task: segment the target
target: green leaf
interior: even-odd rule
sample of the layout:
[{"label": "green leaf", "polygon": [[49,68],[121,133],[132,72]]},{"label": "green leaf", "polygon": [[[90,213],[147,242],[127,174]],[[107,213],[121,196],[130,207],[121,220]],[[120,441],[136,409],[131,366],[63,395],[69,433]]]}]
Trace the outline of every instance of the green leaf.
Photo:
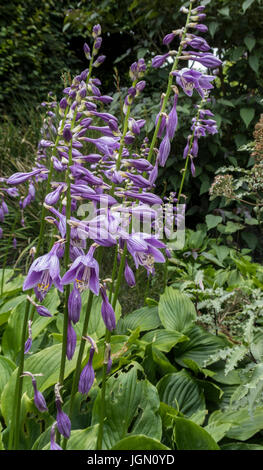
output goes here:
[{"label": "green leaf", "polygon": [[113,446],[111,450],[169,450],[169,448],[164,445],[156,439],[150,438],[144,435],[137,435],[133,436],[130,436],[125,438],[118,442]]},{"label": "green leaf", "polygon": [[163,325],[167,330],[171,330],[184,333],[191,327],[196,319],[196,311],[194,305],[190,299],[187,295],[183,294],[171,287],[167,287],[163,295],[161,295],[158,310],[160,319]]},{"label": "green leaf", "polygon": [[209,230],[215,227],[221,222],[222,222],[222,217],[220,216],[215,216],[210,214],[206,216],[206,222],[208,229]]},{"label": "green leaf", "polygon": [[245,124],[248,129],[249,125],[253,119],[255,114],[255,109],[253,108],[241,108],[240,111],[240,115]]},{"label": "green leaf", "polygon": [[[2,340],[2,346],[4,354],[11,359],[15,360],[18,352],[20,351],[22,334],[22,327],[24,319],[24,315],[26,306],[26,299],[24,301],[16,306],[12,311],[8,321],[8,324],[5,330]],[[35,338],[45,329],[47,325],[53,321],[53,317],[42,317],[37,314],[37,318],[34,320],[32,328],[32,335],[33,339]],[[43,303],[44,306],[47,307],[51,314],[57,313],[57,308],[60,302],[56,289],[52,289],[47,295]]]},{"label": "green leaf", "polygon": [[225,423],[231,423],[231,426],[229,430],[226,435],[229,438],[236,439],[240,441],[245,441],[251,438],[255,434],[263,429],[263,407],[258,407],[253,410],[253,417],[249,412],[248,408],[243,408],[237,411],[227,411],[223,412],[219,411],[212,413],[209,420],[209,424],[216,421],[218,424]]},{"label": "green leaf", "polygon": [[215,422],[216,423],[211,423],[207,425],[204,429],[209,433],[216,442],[218,442],[223,439],[223,438],[231,427],[231,423],[225,423],[219,424]]},{"label": "green leaf", "polygon": [[86,429],[80,430],[73,430],[71,433],[70,439],[68,440],[67,449],[70,450],[95,450],[96,448],[97,441],[97,437],[99,425],[97,424]]},{"label": "green leaf", "polygon": [[3,356],[0,356],[0,396],[13,371],[15,370],[16,366],[11,360]]},{"label": "green leaf", "polygon": [[188,416],[190,416],[200,410],[205,409],[205,402],[203,394],[200,390],[196,381],[184,370],[182,371],[166,375],[158,382],[157,387],[161,401],[165,403]]},{"label": "green leaf", "polygon": [[175,437],[176,445],[178,450],[220,450],[220,448],[216,442],[210,434],[204,429],[193,422],[184,418],[180,418],[176,417],[174,421],[175,425]]},{"label": "green leaf", "polygon": [[253,4],[255,0],[245,0],[242,5],[243,12],[245,13],[248,8],[252,5],[252,2]]},{"label": "green leaf", "polygon": [[219,9],[218,12],[220,13],[224,16],[229,16],[229,8],[227,5],[226,7]]},{"label": "green leaf", "polygon": [[[43,376],[37,377],[37,385],[39,390],[43,392],[48,388],[52,386],[59,381],[60,364],[61,356],[61,344],[57,344],[50,347],[46,348],[35,354],[29,357],[25,361],[24,370],[30,371],[33,374],[43,373]],[[12,374],[1,395],[1,410],[7,424],[12,414],[16,378],[18,369],[16,369]],[[66,361],[65,378],[75,369],[77,360],[79,345],[77,345],[73,359],[70,361]],[[31,379],[26,376],[23,380],[23,386],[22,393],[26,392],[29,397],[33,397],[33,392]]]},{"label": "green leaf", "polygon": [[178,343],[180,342],[187,341],[188,337],[176,331],[170,331],[159,329],[161,330],[156,330],[149,332],[142,337],[142,341],[148,342],[153,344],[153,346],[161,351],[168,352]]},{"label": "green leaf", "polygon": [[[134,435],[142,434],[160,441],[162,432],[162,426],[159,411],[160,402],[156,388],[151,383],[146,380],[139,380],[138,374],[142,372],[142,368],[136,363],[132,363],[121,371],[113,375],[107,380],[105,398],[105,416],[103,438],[103,449],[111,449],[115,444],[131,434]],[[95,402],[93,409],[92,424],[97,424],[100,418],[101,396],[99,393]]]},{"label": "green leaf", "polygon": [[195,326],[187,332],[188,338],[189,336],[189,341],[177,345],[175,351],[175,361],[184,367],[184,360],[188,358],[194,360],[202,368],[206,359],[207,360],[210,355],[217,353],[219,349],[222,349],[229,344],[227,342],[224,338],[211,334],[199,326]]},{"label": "green leaf", "polygon": [[259,68],[259,60],[257,55],[250,55],[248,61],[250,66],[255,72],[257,75]]},{"label": "green leaf", "polygon": [[251,51],[254,47],[256,43],[256,42],[255,38],[250,36],[247,36],[244,38],[244,42],[250,52],[251,52]]},{"label": "green leaf", "polygon": [[209,31],[212,37],[213,38],[219,26],[219,23],[215,22],[210,22],[208,25]]},{"label": "green leaf", "polygon": [[123,326],[128,330],[134,330],[139,326],[141,331],[145,331],[158,328],[161,324],[161,322],[158,313],[158,307],[143,307],[125,316],[123,320]]},{"label": "green leaf", "polygon": [[224,450],[263,450],[263,445],[245,443],[239,442],[232,442],[230,443],[221,445],[221,449]]}]

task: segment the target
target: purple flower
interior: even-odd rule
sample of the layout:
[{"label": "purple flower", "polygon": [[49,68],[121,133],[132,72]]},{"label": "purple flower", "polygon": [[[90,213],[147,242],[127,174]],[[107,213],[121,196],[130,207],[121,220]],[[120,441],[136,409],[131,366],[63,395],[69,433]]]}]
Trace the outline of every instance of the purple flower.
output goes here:
[{"label": "purple flower", "polygon": [[190,54],[189,60],[197,61],[198,62],[205,66],[205,67],[212,68],[218,67],[222,65],[222,61],[216,57],[211,53],[199,53],[192,51],[191,51],[187,54]]},{"label": "purple flower", "polygon": [[69,320],[73,322],[75,324],[79,321],[81,309],[82,302],[81,295],[78,289],[74,286],[73,290],[70,293],[68,301],[68,308]]},{"label": "purple flower", "polygon": [[133,199],[137,199],[142,202],[145,203],[147,203],[151,205],[158,204],[162,204],[162,199],[158,196],[154,194],[150,193],[138,193],[134,191],[125,191],[125,195]]},{"label": "purple flower", "polygon": [[105,61],[106,57],[105,55],[100,55],[102,56],[99,56],[96,60],[93,65],[94,67],[98,67],[99,66]]},{"label": "purple flower", "polygon": [[166,35],[163,39],[163,43],[164,45],[168,45],[172,42],[176,35],[174,33],[170,33]]},{"label": "purple flower", "polygon": [[75,282],[76,288],[81,292],[86,289],[90,289],[95,295],[99,295],[99,267],[98,263],[93,256],[95,248],[92,246],[89,251],[87,255],[79,256],[73,263],[70,268],[65,274],[62,279],[62,284],[67,284]]},{"label": "purple flower", "polygon": [[52,317],[52,316],[47,308],[41,305],[36,305],[36,309],[39,315],[45,317]]},{"label": "purple flower", "polygon": [[77,338],[76,333],[73,327],[72,326],[70,321],[68,322],[67,335],[67,342],[66,353],[68,360],[71,360],[73,357],[76,347]]},{"label": "purple flower", "polygon": [[36,295],[40,294],[40,297],[44,298],[44,297],[51,287],[53,283],[57,289],[63,292],[63,287],[61,283],[59,259],[57,255],[57,252],[60,247],[60,242],[55,243],[53,247],[49,253],[38,258],[33,262],[30,268],[27,276],[24,282],[23,287],[24,291],[29,289],[33,287],[36,288]]},{"label": "purple flower", "polygon": [[191,40],[187,41],[187,45],[201,51],[206,52],[210,50],[210,47],[204,38],[200,37],[194,36]]},{"label": "purple flower", "polygon": [[165,259],[164,255],[159,251],[159,248],[165,248],[165,244],[161,242],[154,237],[143,237],[143,234],[131,234],[127,240],[127,247],[134,260],[137,270],[140,264],[145,267],[148,273],[154,274],[154,263],[164,263]]},{"label": "purple flower", "polygon": [[61,434],[67,439],[69,439],[71,430],[71,423],[69,418],[67,414],[62,411],[61,401],[57,399],[56,400],[57,414],[56,418],[58,431]]},{"label": "purple flower", "polygon": [[113,308],[108,299],[105,288],[101,287],[100,291],[102,298],[102,304],[101,311],[102,317],[106,327],[109,331],[113,331],[114,330],[116,326],[116,322],[115,313]]},{"label": "purple flower", "polygon": [[178,95],[176,92],[174,96],[174,101],[173,106],[168,116],[167,125],[167,134],[170,140],[173,140],[175,132],[177,127],[178,121],[177,111],[176,109],[177,107]]},{"label": "purple flower", "polygon": [[62,448],[57,444],[55,440],[56,432],[57,422],[56,422],[52,425],[51,429],[50,440],[50,450],[62,450]]},{"label": "purple flower", "polygon": [[88,394],[93,384],[95,377],[94,368],[93,370],[92,362],[95,350],[98,352],[96,344],[91,337],[88,336],[83,338],[89,341],[90,341],[91,345],[88,363],[86,365],[83,369],[81,373],[79,381],[78,390],[81,394]]},{"label": "purple flower", "polygon": [[[34,401],[35,405],[40,412],[44,412],[48,411],[47,405],[43,395],[37,388],[36,380],[33,374],[29,372],[25,372],[21,375],[24,376],[30,376],[32,380],[32,384],[34,391]],[[43,375],[41,374],[34,374],[37,375]]]},{"label": "purple flower", "polygon": [[99,24],[93,26],[92,34],[95,39],[96,37],[101,35],[101,25]]},{"label": "purple flower", "polygon": [[200,72],[196,70],[184,68],[179,71],[172,72],[172,75],[175,75],[177,84],[180,85],[188,96],[192,96],[194,88],[196,89],[202,98],[204,98],[204,90],[212,89],[213,85],[209,82],[214,81],[215,77],[207,75],[204,75]]},{"label": "purple flower", "polygon": [[165,62],[167,58],[170,54],[171,53],[167,53],[163,55],[158,55],[153,58],[152,61],[152,67],[157,68],[161,67]]},{"label": "purple flower", "polygon": [[32,344],[32,320],[29,320],[28,323],[28,338],[25,343],[24,348],[24,354],[27,354],[31,348]]},{"label": "purple flower", "polygon": [[171,147],[170,140],[167,132],[166,134],[160,145],[158,155],[158,161],[160,166],[163,167],[164,167],[168,157],[170,153]]},{"label": "purple flower", "polygon": [[44,171],[41,169],[37,169],[33,171],[28,173],[19,172],[14,174],[10,177],[7,179],[6,183],[8,184],[15,185],[23,183],[33,176],[37,175],[38,174],[42,171]]},{"label": "purple flower", "polygon": [[136,284],[135,278],[134,274],[127,261],[126,259],[125,261],[125,265],[124,276],[127,283],[130,287],[134,287]]}]

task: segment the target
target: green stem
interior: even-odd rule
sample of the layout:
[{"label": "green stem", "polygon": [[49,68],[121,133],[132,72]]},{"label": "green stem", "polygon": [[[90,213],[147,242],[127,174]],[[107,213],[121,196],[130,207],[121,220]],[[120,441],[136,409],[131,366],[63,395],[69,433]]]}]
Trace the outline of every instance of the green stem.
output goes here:
[{"label": "green stem", "polygon": [[24,319],[22,330],[21,343],[21,349],[20,353],[21,355],[19,364],[16,378],[15,391],[14,403],[17,405],[13,409],[13,417],[10,429],[9,442],[9,449],[12,449],[12,445],[13,437],[14,435],[14,449],[17,450],[18,446],[19,439],[20,425],[20,417],[21,403],[22,389],[23,379],[21,376],[23,372],[24,364],[24,346],[26,338],[27,324],[29,316],[30,306],[31,305],[29,301],[27,301]]},{"label": "green stem", "polygon": [[[67,193],[66,194],[67,203],[66,204],[66,232],[65,255],[65,267],[67,271],[70,260],[70,238],[71,228],[68,222],[69,222],[71,215],[71,188],[70,171],[70,167],[72,164],[72,140],[71,140],[69,149],[68,158],[68,164],[66,174]],[[68,319],[68,300],[70,292],[70,285],[66,285],[66,289],[65,304],[63,324],[63,332],[62,349],[60,369],[59,380],[60,385],[62,385],[64,380],[65,367],[66,359],[67,339]],[[71,125],[71,129],[75,128],[74,127],[77,113],[77,109],[76,107],[74,114]]]},{"label": "green stem", "polygon": [[[106,386],[107,368],[107,364],[104,362],[103,367],[102,383],[101,396],[101,410],[99,426],[96,449],[101,451],[102,445],[103,431],[105,415],[105,398]],[[116,288],[114,294],[112,305],[113,309],[115,309],[117,302],[120,287],[123,276],[124,267],[125,265],[125,260],[127,252],[127,245],[125,244],[122,255],[120,263],[118,275],[116,283]],[[106,330],[105,341],[105,346],[110,343],[111,337],[111,332],[108,330]]]},{"label": "green stem", "polygon": [[190,4],[186,22],[180,43],[180,45],[173,64],[169,77],[168,82],[167,89],[165,93],[159,117],[154,133],[151,143],[149,152],[148,156],[148,160],[151,164],[154,149],[157,140],[158,134],[162,119],[162,115],[165,111],[172,89],[173,79],[173,75],[170,74],[177,69],[178,64],[183,48],[183,42],[185,39],[187,33],[187,29],[190,19],[192,8],[192,0]]}]

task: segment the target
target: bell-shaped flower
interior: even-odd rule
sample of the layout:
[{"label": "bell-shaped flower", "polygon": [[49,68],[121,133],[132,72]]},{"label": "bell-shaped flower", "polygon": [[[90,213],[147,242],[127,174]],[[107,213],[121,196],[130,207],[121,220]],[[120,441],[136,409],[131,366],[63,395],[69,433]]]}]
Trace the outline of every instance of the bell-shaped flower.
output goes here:
[{"label": "bell-shaped flower", "polygon": [[65,274],[62,279],[62,284],[69,284],[74,282],[77,289],[81,292],[86,289],[90,289],[95,295],[99,295],[99,265],[97,261],[93,256],[95,249],[92,245],[87,255],[79,256],[73,263],[69,269]]},{"label": "bell-shaped flower", "polygon": [[30,289],[34,287],[36,295],[40,294],[38,298],[43,299],[53,284],[59,291],[63,292],[63,287],[61,283],[59,257],[58,259],[57,252],[61,246],[60,242],[56,242],[49,253],[38,258],[33,262],[30,268],[27,276],[24,282],[23,287],[23,291]]}]

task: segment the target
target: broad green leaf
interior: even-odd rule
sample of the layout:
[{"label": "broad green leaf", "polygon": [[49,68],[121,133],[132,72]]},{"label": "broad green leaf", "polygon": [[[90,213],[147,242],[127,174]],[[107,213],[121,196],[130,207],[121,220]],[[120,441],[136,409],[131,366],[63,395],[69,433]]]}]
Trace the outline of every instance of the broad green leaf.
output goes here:
[{"label": "broad green leaf", "polygon": [[[56,384],[59,380],[61,353],[61,344],[56,344],[28,357],[25,361],[24,370],[29,371],[33,374],[43,373],[43,376],[37,377],[37,385],[39,390],[43,392],[48,388]],[[2,413],[7,424],[12,414],[15,386],[16,379],[18,368],[12,374],[1,395],[1,405]],[[75,369],[79,346],[78,344],[73,359],[70,361],[66,361],[65,374],[65,378]],[[22,392],[27,394],[31,399],[33,396],[33,392],[31,380],[28,376],[23,379],[23,387]]]},{"label": "broad green leaf", "polygon": [[250,36],[247,36],[244,38],[244,42],[250,52],[251,52],[251,51],[254,47],[256,43],[256,42],[255,38]]},{"label": "broad green leaf", "polygon": [[147,343],[152,343],[155,347],[161,351],[165,352],[169,352],[176,344],[180,342],[186,341],[188,340],[187,336],[183,335],[183,334],[176,331],[171,331],[160,329],[157,330],[148,332],[142,337],[142,341],[149,342]]},{"label": "broad green leaf", "polygon": [[169,450],[169,448],[164,445],[156,439],[150,438],[144,435],[137,435],[133,436],[130,436],[125,438],[118,442],[113,446],[111,450]]},{"label": "broad green leaf", "polygon": [[249,125],[253,119],[255,114],[255,109],[253,108],[241,108],[240,111],[240,115],[245,124],[248,129]]},{"label": "broad green leaf", "polygon": [[205,409],[205,402],[203,394],[198,385],[195,379],[194,379],[184,370],[182,371],[166,375],[158,382],[157,387],[161,401],[174,408],[189,417],[198,411]]},{"label": "broad green leaf", "polygon": [[[17,275],[17,273],[12,269],[7,268],[4,273],[4,277],[3,292],[5,295],[22,288],[24,278],[21,274]],[[3,269],[0,269],[0,282],[2,282]]]},{"label": "broad green leaf", "polygon": [[253,4],[255,0],[245,0],[242,5],[243,12],[245,13],[248,8]]},{"label": "broad green leaf", "polygon": [[221,445],[221,449],[224,450],[249,450],[263,450],[263,445],[245,443],[239,442],[232,442],[230,443]]},{"label": "broad green leaf", "polygon": [[71,434],[69,441],[68,439],[67,450],[95,450],[96,448],[97,441],[97,437],[99,425],[95,425],[86,429],[80,430],[72,430]]},{"label": "broad green leaf", "polygon": [[0,396],[13,371],[15,370],[16,366],[11,360],[6,357],[2,356],[0,356]]},{"label": "broad green leaf", "polygon": [[237,411],[223,411],[225,412],[218,411],[211,414],[208,424],[216,422],[219,424],[227,423],[231,423],[231,426],[226,435],[229,438],[236,439],[240,441],[245,441],[251,438],[255,434],[263,429],[263,407],[258,407],[253,410],[253,415],[251,416],[247,407],[241,409]]},{"label": "broad green leaf", "polygon": [[8,319],[10,315],[12,310],[26,299],[26,295],[21,294],[20,296],[12,298],[8,300],[1,306],[0,311],[0,325],[4,324]]},{"label": "broad green leaf", "polygon": [[143,307],[127,315],[122,319],[122,323],[125,328],[130,330],[134,330],[139,326],[141,331],[145,331],[154,329],[158,328],[161,324],[160,319],[158,315],[158,307]]},{"label": "broad green leaf", "polygon": [[167,287],[163,295],[161,295],[158,310],[160,319],[163,325],[166,329],[183,333],[187,331],[189,327],[191,327],[196,319],[196,311],[194,305],[190,299],[187,295],[183,294],[171,287]]},{"label": "broad green leaf", "polygon": [[209,230],[215,227],[221,222],[222,222],[222,217],[220,216],[215,216],[211,214],[210,214],[206,216],[206,222],[208,229]]},{"label": "broad green leaf", "polygon": [[175,425],[175,437],[176,445],[178,450],[220,450],[220,448],[216,442],[210,434],[203,428],[188,419],[176,417],[174,421]]},{"label": "broad green leaf", "polygon": [[[4,354],[11,359],[15,361],[17,353],[20,351],[21,345],[22,331],[22,327],[24,319],[25,310],[27,301],[25,300],[12,310],[12,311],[8,321],[8,324],[5,330],[2,340],[2,346]],[[50,323],[53,321],[53,317],[42,317],[35,313],[35,318],[33,322],[32,329],[32,335],[33,339],[37,337],[46,327]],[[59,297],[56,290],[52,289],[47,295],[42,304],[47,307],[51,314],[57,313],[57,308],[60,302]]]},{"label": "broad green leaf", "polygon": [[188,358],[193,360],[201,367],[203,367],[205,361],[212,355],[218,352],[218,350],[228,346],[228,342],[223,338],[212,334],[208,332],[199,326],[195,326],[187,332],[187,336],[189,337],[189,341],[177,345],[175,351],[175,361],[184,367],[184,360]]},{"label": "broad green leaf", "polygon": [[[105,408],[106,412],[104,425],[103,442],[103,449],[111,449],[116,443],[132,434],[133,435],[142,434],[160,441],[162,432],[162,426],[159,411],[160,402],[156,388],[151,383],[146,380],[139,380],[138,373],[143,371],[137,363],[132,363],[127,367],[107,380],[105,399],[106,403]],[[98,395],[93,408],[92,424],[98,424],[100,417],[101,395]]]},{"label": "broad green leaf", "polygon": [[[249,64],[252,69],[257,75],[259,68],[259,60],[258,56],[254,54],[255,55],[250,55],[248,60]],[[252,108],[254,112],[256,111]],[[251,121],[253,119],[252,117]],[[252,115],[252,112],[251,113]],[[253,116],[254,118],[254,115]]]},{"label": "broad green leaf", "polygon": [[204,428],[211,436],[216,442],[218,442],[223,439],[223,438],[231,427],[231,423],[220,423],[222,424],[214,423],[210,423]]}]

